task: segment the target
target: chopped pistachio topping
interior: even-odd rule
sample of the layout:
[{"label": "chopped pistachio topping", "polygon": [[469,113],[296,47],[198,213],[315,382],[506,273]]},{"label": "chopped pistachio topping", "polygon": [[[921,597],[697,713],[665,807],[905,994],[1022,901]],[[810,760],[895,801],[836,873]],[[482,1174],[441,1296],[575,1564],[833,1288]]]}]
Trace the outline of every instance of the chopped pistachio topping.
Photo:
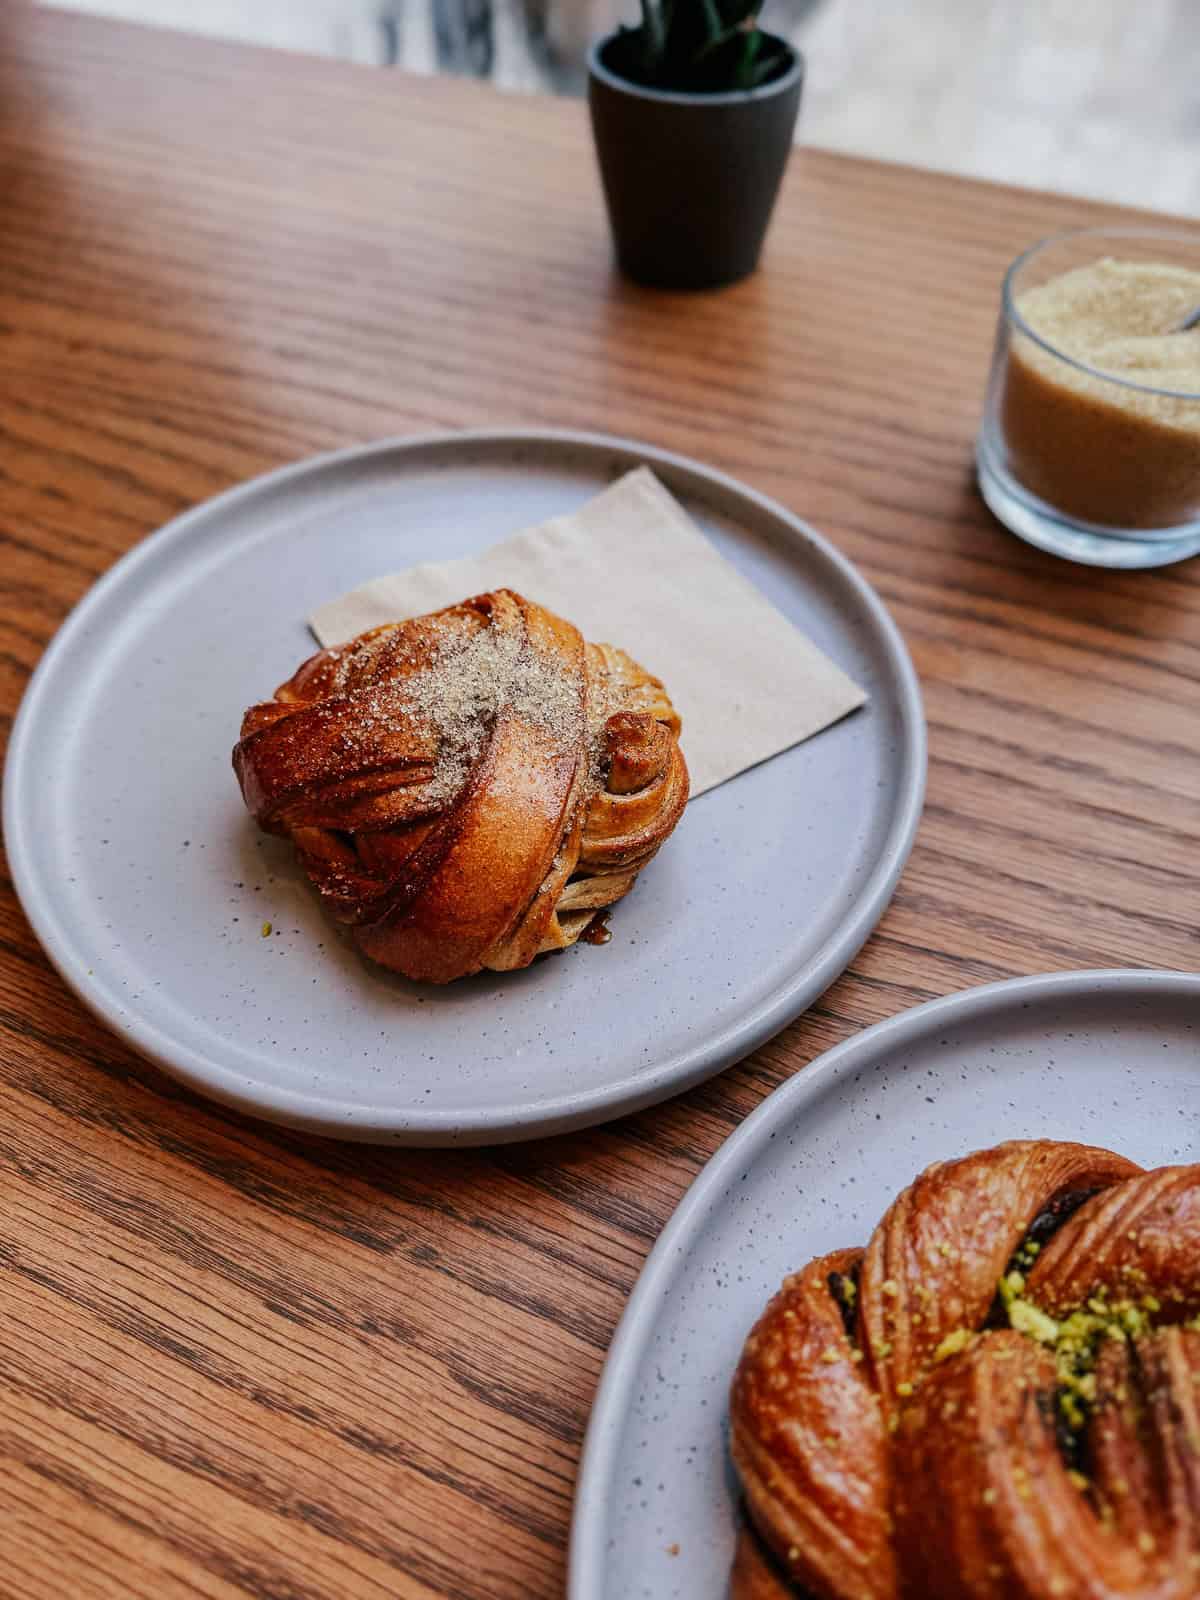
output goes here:
[{"label": "chopped pistachio topping", "polygon": [[1010,1325],[1040,1343],[1050,1346],[1056,1346],[1060,1333],[1059,1323],[1028,1301],[1014,1297],[1007,1306]]},{"label": "chopped pistachio topping", "polygon": [[[1114,1299],[1101,1290],[1089,1298],[1085,1306],[1058,1320],[1025,1298],[1026,1280],[1022,1270],[1007,1271],[997,1288],[1006,1310],[1010,1326],[1053,1351],[1057,1365],[1059,1410],[1068,1427],[1077,1432],[1084,1428],[1096,1397],[1095,1367],[1102,1345],[1109,1339],[1126,1342],[1152,1331],[1151,1314],[1161,1309],[1160,1303],[1152,1294],[1144,1294],[1138,1303],[1128,1298]],[[1017,1258],[1025,1254],[1028,1247],[1023,1247]]]},{"label": "chopped pistachio topping", "polygon": [[1041,1246],[1036,1240],[1028,1239],[1020,1246],[1013,1259],[1013,1265],[1018,1272],[1027,1273],[1033,1266],[1041,1250]]},{"label": "chopped pistachio topping", "polygon": [[965,1349],[972,1339],[972,1334],[966,1327],[960,1327],[947,1335],[939,1344],[933,1352],[933,1358],[934,1362],[940,1362]]}]

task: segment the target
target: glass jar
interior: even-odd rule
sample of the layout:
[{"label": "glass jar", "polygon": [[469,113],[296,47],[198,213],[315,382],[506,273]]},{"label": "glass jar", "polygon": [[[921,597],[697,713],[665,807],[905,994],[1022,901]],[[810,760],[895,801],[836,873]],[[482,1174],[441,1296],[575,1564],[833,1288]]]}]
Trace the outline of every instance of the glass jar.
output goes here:
[{"label": "glass jar", "polygon": [[1200,303],[1200,239],[1180,232],[1114,228],[1078,231],[1044,240],[1017,258],[1004,279],[998,333],[977,452],[978,481],[985,501],[1004,525],[1037,547],[1086,564],[1125,568],[1159,566],[1200,552],[1200,329],[1173,331]]}]

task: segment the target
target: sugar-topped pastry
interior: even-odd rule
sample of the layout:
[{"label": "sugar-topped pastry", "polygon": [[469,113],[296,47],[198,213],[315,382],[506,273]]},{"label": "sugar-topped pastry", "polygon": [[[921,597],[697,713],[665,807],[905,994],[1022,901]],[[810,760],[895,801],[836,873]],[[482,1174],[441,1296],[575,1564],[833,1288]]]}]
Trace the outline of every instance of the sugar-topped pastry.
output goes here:
[{"label": "sugar-topped pastry", "polygon": [[486,969],[501,971],[527,966],[540,953],[568,948],[624,895],[676,825],[688,798],[688,772],[678,741],[680,722],[663,685],[618,648],[586,642],[573,624],[503,588],[429,615],[372,629],[344,646],[312,655],[274,697],[247,710],[232,760],[247,805],[264,830],[288,837],[326,907],[373,960],[415,979],[444,982]]}]

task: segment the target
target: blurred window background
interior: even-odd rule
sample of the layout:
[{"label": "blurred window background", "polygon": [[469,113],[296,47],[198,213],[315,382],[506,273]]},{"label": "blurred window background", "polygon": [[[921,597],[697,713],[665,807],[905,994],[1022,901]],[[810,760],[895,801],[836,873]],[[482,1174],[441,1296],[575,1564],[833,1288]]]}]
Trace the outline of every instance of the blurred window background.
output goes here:
[{"label": "blurred window background", "polygon": [[[1193,215],[1200,213],[1200,0],[768,0],[760,20],[804,49],[810,65],[798,136],[804,143],[873,157]],[[509,90],[581,93],[588,42],[619,21],[636,21],[635,0],[326,0],[73,0],[73,9],[388,67],[474,75]]]}]

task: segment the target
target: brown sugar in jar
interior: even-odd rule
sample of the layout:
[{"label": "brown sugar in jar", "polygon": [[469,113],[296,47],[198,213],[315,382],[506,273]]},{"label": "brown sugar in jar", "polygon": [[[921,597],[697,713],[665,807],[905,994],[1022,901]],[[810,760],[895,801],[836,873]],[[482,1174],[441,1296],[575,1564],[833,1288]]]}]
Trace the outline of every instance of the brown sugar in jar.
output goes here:
[{"label": "brown sugar in jar", "polygon": [[1084,522],[1125,529],[1169,528],[1200,518],[1200,329],[1171,332],[1200,302],[1200,272],[1164,263],[1106,258],[1069,270],[1017,295],[1010,319],[1010,339],[999,397],[999,413],[1010,473],[1024,487],[1059,512]]}]

